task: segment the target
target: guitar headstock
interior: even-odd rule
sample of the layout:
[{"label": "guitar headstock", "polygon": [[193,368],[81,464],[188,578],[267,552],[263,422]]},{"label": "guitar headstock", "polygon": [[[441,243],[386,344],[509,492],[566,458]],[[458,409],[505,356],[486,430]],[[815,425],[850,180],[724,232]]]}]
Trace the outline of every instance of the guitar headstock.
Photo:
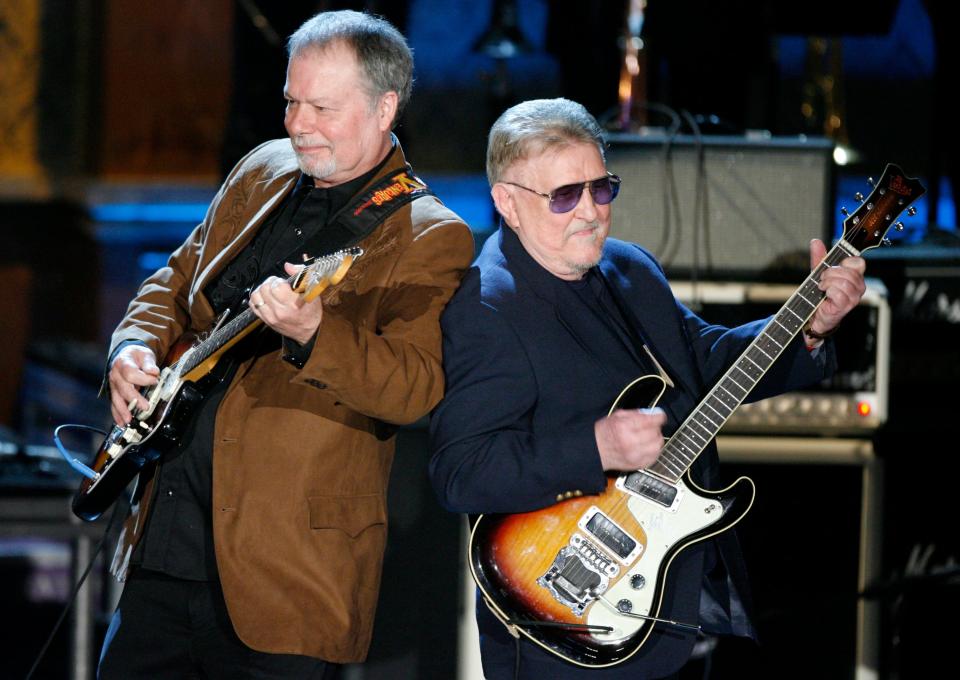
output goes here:
[{"label": "guitar headstock", "polygon": [[340,282],[355,260],[363,254],[362,248],[356,247],[351,247],[315,259],[307,263],[292,279],[291,286],[297,292],[308,302],[314,299],[330,285],[335,285]]},{"label": "guitar headstock", "polygon": [[910,206],[926,192],[925,188],[918,179],[907,177],[896,164],[888,164],[880,180],[875,184],[872,192],[851,215],[844,220],[842,239],[861,253],[866,250],[882,244],[890,228],[895,227],[899,230],[903,228],[902,224],[896,221],[900,214],[906,210],[912,215],[917,211]]}]

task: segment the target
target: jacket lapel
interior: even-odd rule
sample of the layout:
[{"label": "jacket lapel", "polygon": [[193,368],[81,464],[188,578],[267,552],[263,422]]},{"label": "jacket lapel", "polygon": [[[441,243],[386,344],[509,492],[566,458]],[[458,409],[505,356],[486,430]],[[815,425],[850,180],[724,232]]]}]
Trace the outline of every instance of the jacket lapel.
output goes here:
[{"label": "jacket lapel", "polygon": [[295,185],[299,175],[299,171],[294,160],[291,168],[285,172],[264,179],[256,183],[248,199],[241,205],[223,207],[226,214],[218,217],[218,234],[224,234],[223,240],[218,239],[213,245],[213,249],[195,284],[194,290],[199,293],[219,271],[236,257],[250,241],[263,221],[283,200]]}]

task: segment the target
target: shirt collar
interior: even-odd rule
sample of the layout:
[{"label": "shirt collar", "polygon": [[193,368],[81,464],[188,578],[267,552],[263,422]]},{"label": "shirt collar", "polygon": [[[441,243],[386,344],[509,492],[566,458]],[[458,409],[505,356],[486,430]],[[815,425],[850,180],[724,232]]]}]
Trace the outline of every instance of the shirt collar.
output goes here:
[{"label": "shirt collar", "polygon": [[391,157],[397,145],[397,138],[391,134],[392,142],[391,149],[375,167],[362,175],[337,185],[326,188],[316,187],[312,177],[301,172],[294,191],[306,193],[314,191],[324,192],[329,202],[331,216],[343,207],[371,181],[378,175]]}]

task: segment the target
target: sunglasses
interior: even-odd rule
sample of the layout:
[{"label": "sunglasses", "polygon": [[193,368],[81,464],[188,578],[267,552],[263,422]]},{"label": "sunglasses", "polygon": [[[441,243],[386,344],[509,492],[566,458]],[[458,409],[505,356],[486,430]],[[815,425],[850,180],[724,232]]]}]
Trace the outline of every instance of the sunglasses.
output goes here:
[{"label": "sunglasses", "polygon": [[578,205],[585,187],[589,188],[594,203],[598,205],[606,205],[612,202],[618,195],[621,182],[620,176],[607,172],[607,176],[589,181],[562,186],[548,193],[543,193],[517,183],[506,181],[502,183],[518,187],[530,192],[549,199],[549,208],[551,212],[560,214],[569,212]]}]

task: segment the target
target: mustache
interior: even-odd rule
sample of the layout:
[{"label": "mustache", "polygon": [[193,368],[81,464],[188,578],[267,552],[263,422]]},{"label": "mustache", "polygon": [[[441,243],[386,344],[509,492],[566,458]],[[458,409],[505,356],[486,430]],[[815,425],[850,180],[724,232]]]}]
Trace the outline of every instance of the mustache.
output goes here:
[{"label": "mustache", "polygon": [[594,231],[600,230],[603,226],[599,220],[594,220],[590,222],[585,222],[578,225],[571,225],[566,231],[566,236],[571,236],[575,233],[586,229],[590,229]]},{"label": "mustache", "polygon": [[295,148],[318,146],[331,148],[332,146],[327,140],[300,135],[294,136],[290,138]]}]

